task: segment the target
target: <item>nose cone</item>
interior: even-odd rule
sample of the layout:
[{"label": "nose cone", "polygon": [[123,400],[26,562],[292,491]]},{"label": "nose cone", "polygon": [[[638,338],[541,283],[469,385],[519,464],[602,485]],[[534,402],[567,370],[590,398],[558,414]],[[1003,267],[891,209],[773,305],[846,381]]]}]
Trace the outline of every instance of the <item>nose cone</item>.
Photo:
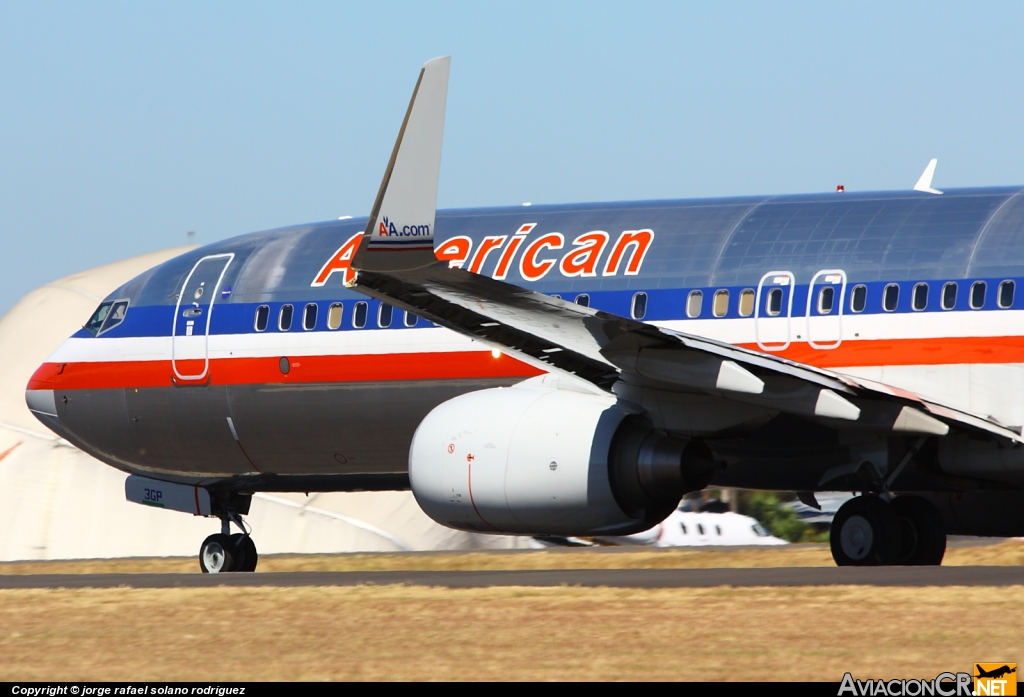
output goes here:
[{"label": "nose cone", "polygon": [[63,371],[63,364],[44,363],[33,375],[25,391],[27,405],[32,414],[46,426],[60,437],[64,437],[56,406],[53,379]]}]

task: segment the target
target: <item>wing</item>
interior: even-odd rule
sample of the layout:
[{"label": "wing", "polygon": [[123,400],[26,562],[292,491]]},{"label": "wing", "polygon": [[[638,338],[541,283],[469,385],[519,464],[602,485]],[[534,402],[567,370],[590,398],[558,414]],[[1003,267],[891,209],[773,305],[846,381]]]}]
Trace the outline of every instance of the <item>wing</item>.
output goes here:
[{"label": "wing", "polygon": [[350,287],[509,353],[544,370],[566,372],[609,391],[621,383],[711,394],[775,411],[814,418],[841,428],[946,436],[951,427],[1022,442],[1022,435],[984,418],[934,403],[910,392],[653,325],[563,301],[439,262],[431,253],[446,90],[449,61],[445,58],[432,60],[424,66],[362,240],[351,265],[357,272]]}]

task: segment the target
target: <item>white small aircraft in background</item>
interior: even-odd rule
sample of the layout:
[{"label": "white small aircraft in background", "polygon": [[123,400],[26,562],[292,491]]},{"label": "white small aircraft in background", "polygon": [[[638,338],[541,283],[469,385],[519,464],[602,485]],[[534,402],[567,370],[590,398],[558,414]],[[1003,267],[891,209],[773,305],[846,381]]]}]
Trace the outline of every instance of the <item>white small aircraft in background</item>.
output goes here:
[{"label": "white small aircraft in background", "polygon": [[789,542],[771,535],[755,518],[732,512],[719,513],[686,511],[680,509],[669,515],[665,520],[646,531],[632,535],[607,539],[622,544],[638,544],[660,547],[724,545],[785,545]]},{"label": "white small aircraft in background", "polygon": [[540,537],[534,538],[537,547],[566,546],[595,546],[606,545],[668,547],[710,546],[739,546],[754,545],[763,546],[788,545],[787,541],[772,535],[753,517],[731,512],[690,511],[680,507],[660,523],[643,532],[624,536],[602,536],[590,538],[566,537]]}]

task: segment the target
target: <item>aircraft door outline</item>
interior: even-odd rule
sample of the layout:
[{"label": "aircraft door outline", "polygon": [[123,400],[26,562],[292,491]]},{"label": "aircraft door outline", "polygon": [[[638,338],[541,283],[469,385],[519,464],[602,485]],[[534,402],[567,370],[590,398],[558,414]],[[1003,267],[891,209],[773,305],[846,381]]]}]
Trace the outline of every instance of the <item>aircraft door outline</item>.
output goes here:
[{"label": "aircraft door outline", "polygon": [[[807,340],[810,347],[821,350],[836,349],[842,342],[842,324],[847,278],[845,271],[841,269],[827,269],[816,272],[809,283],[805,316],[807,324]],[[831,304],[825,313],[822,305],[823,297],[822,291],[829,287],[833,288],[838,285],[838,303],[834,291],[831,295]]]},{"label": "aircraft door outline", "polygon": [[762,276],[758,284],[754,316],[755,336],[758,347],[765,351],[783,351],[790,346],[792,308],[795,278],[791,271],[770,271]]},{"label": "aircraft door outline", "polygon": [[[186,277],[178,294],[172,326],[172,371],[177,379],[193,381],[206,378],[209,371],[208,339],[215,301],[227,270],[234,257],[234,253],[208,255],[198,260]],[[202,371],[196,374],[187,374],[179,370],[179,363],[192,362],[202,360]],[[194,330],[204,327],[200,335]],[[215,278],[215,282],[207,283]]]}]

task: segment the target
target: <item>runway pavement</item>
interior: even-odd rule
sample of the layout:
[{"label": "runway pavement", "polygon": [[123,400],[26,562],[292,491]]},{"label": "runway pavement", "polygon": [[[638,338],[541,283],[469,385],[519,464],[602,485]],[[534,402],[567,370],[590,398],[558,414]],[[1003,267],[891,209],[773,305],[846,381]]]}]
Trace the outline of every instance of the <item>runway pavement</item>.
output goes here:
[{"label": "runway pavement", "polygon": [[308,572],[208,574],[80,574],[0,575],[0,589],[35,588],[197,588],[222,586],[241,587],[271,586],[278,587],[380,585],[398,584],[460,588],[503,586],[557,587],[562,586],[645,588],[689,588],[715,587],[868,585],[877,586],[995,586],[1024,585],[1024,566],[961,566],[954,567],[822,567],[544,570],[475,571]]}]

